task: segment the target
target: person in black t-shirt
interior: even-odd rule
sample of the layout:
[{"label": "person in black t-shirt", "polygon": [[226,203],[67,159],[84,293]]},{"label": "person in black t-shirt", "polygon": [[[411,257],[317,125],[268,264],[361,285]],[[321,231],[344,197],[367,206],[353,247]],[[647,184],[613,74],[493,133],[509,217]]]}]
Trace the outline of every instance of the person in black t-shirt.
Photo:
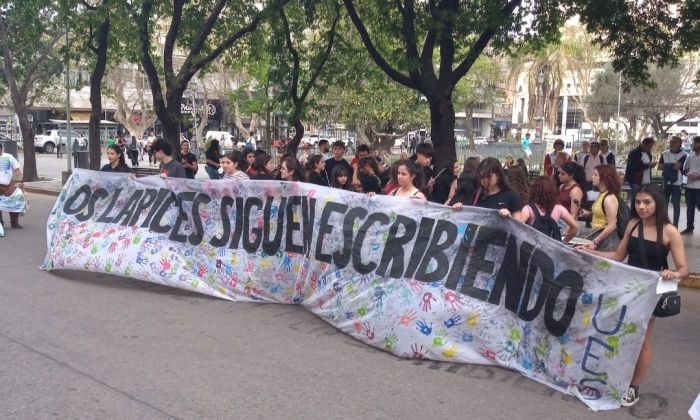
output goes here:
[{"label": "person in black t-shirt", "polygon": [[422,170],[425,186],[422,190],[426,197],[431,198],[432,192],[435,182],[433,169],[431,165],[433,160],[434,152],[432,144],[424,142],[417,144],[415,156],[412,159],[418,166]]},{"label": "person in black t-shirt", "polygon": [[[344,143],[341,141],[337,141],[332,144],[333,158],[327,159],[325,163],[326,167],[326,174],[332,174],[335,166],[339,165],[345,167],[350,176],[351,181],[352,180],[353,170],[352,166],[343,158],[346,149]],[[331,178],[329,175],[329,179]]]},{"label": "person in black t-shirt", "polygon": [[307,177],[307,182],[314,184],[323,186],[328,187],[330,183],[329,182],[325,169],[325,161],[321,154],[315,154],[310,156],[308,160],[306,165]]},{"label": "person in black t-shirt", "polygon": [[108,163],[104,165],[101,169],[101,171],[106,172],[110,172],[131,173],[131,170],[126,163],[123,150],[116,144],[112,144],[107,147],[107,153]]},{"label": "person in black t-shirt", "polygon": [[194,179],[198,170],[198,165],[196,156],[190,152],[190,145],[188,141],[181,141],[181,152],[180,157],[181,163],[185,170],[186,176],[189,179]]},{"label": "person in black t-shirt", "polygon": [[455,159],[447,159],[447,160],[444,166],[435,177],[435,181],[430,201],[440,204],[444,204],[447,200],[449,196],[451,187],[453,182],[459,173],[460,167]]},{"label": "person in black t-shirt", "polygon": [[507,183],[500,163],[497,159],[489,157],[481,161],[477,170],[477,174],[482,190],[480,199],[476,205],[483,208],[488,208],[498,210],[500,215],[504,217],[512,216],[519,221],[522,208],[521,201],[517,194],[509,188]]},{"label": "person in black t-shirt", "polygon": [[215,180],[220,178],[219,172],[220,164],[220,158],[221,154],[220,149],[220,145],[219,141],[214,139],[215,140],[211,140],[210,144],[205,153],[206,159],[205,171],[206,171],[210,179]]},{"label": "person in black t-shirt", "polygon": [[173,159],[172,154],[172,147],[169,142],[163,139],[158,139],[153,145],[154,154],[156,161],[161,161],[160,170],[161,177],[182,178],[186,178],[185,170],[181,163]]},{"label": "person in black t-shirt", "polygon": [[379,170],[377,163],[374,157],[364,157],[359,160],[358,165],[359,181],[361,186],[362,192],[370,195],[379,194],[382,192],[381,181],[377,174]]}]

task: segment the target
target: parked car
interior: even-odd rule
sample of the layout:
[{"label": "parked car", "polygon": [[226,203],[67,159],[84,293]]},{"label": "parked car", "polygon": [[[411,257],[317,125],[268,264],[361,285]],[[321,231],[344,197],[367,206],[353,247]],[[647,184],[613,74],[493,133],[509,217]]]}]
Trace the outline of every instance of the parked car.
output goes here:
[{"label": "parked car", "polygon": [[[67,131],[65,130],[51,129],[53,130],[47,130],[43,133],[35,136],[34,141],[35,150],[44,153],[53,153],[57,145],[66,146],[67,138]],[[71,141],[77,140],[79,146],[83,147],[87,146],[87,138],[75,131],[71,131]]]}]

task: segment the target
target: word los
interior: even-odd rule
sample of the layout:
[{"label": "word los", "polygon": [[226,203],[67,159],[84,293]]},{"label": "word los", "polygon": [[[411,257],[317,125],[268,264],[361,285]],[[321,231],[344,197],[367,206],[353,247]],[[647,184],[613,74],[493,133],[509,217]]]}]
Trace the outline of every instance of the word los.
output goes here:
[{"label": "word los", "polygon": [[[176,194],[168,189],[136,189],[122,198],[122,189],[116,189],[111,195],[102,187],[94,190],[88,185],[82,185],[64,203],[63,212],[81,221],[93,220],[97,222],[147,228],[154,233],[169,234],[169,240],[197,246],[205,242],[216,248],[242,249],[248,253],[262,252],[271,256],[281,251],[299,254],[343,269],[349,266],[358,273],[401,279],[414,279],[425,283],[444,282],[444,287],[491,304],[500,305],[503,295],[505,308],[526,321],[533,321],[544,309],[544,324],[553,336],[561,336],[566,332],[576,311],[576,303],[584,285],[581,275],[572,270],[563,270],[555,276],[554,262],[546,253],[527,241],[518,242],[515,236],[501,229],[468,223],[460,236],[460,227],[452,221],[423,217],[418,220],[402,215],[391,216],[380,211],[370,213],[366,208],[328,201],[320,208],[316,199],[297,195],[277,197],[235,197],[226,195],[216,200],[204,192],[183,192]],[[388,234],[383,241],[369,243],[368,234],[375,225],[388,227]],[[205,229],[201,212],[205,208],[218,208],[218,214],[206,214],[216,222],[214,229]],[[342,247],[333,251],[326,248],[327,239],[341,235]],[[96,204],[102,200],[109,203],[101,214],[95,214]],[[167,216],[172,208],[177,209],[177,218],[170,224]],[[369,258],[367,247],[377,247],[376,258]]]}]

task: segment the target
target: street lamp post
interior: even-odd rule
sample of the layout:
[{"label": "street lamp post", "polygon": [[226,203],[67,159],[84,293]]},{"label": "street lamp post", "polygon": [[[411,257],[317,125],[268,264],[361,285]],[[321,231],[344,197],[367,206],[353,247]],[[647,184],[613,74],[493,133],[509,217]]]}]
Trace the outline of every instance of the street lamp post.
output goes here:
[{"label": "street lamp post", "polygon": [[544,105],[543,90],[543,86],[545,79],[545,75],[542,69],[537,76],[537,83],[538,89],[537,94],[538,114],[538,118],[536,132],[536,140],[543,141],[544,119]]}]

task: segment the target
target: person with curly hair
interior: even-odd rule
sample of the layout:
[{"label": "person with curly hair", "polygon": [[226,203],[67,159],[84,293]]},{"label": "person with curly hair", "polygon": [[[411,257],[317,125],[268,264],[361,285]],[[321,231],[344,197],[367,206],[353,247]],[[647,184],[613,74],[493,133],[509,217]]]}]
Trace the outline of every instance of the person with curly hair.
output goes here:
[{"label": "person with curly hair", "polygon": [[565,207],[558,203],[558,194],[556,186],[552,178],[545,176],[541,176],[535,180],[530,191],[530,203],[523,207],[520,217],[520,221],[531,226],[534,224],[536,216],[535,211],[541,216],[549,215],[557,224],[562,219],[567,226],[564,242],[568,242],[575,236],[579,229],[578,223],[571,215]]},{"label": "person with curly hair", "polygon": [[518,196],[522,204],[523,203],[529,203],[530,187],[527,175],[520,166],[515,166],[508,170],[506,176],[506,180],[508,185]]}]

